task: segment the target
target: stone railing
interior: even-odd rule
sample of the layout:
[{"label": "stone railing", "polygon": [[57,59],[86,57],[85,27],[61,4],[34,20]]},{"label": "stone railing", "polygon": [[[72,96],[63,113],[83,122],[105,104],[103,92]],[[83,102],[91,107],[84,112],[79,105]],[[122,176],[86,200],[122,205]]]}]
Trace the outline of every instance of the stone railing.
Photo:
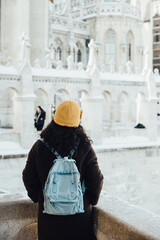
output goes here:
[{"label": "stone railing", "polygon": [[130,4],[118,2],[105,2],[105,1],[100,3],[95,1],[91,2],[89,3],[91,4],[84,4],[83,8],[81,9],[79,8],[78,10],[76,7],[75,11],[73,7],[73,18],[78,18],[85,19],[101,15],[107,16],[112,15],[117,15],[121,16],[122,15],[133,18],[139,19],[140,17],[140,10],[136,7]]},{"label": "stone railing", "polygon": [[[100,199],[99,203],[94,209],[95,228],[95,232],[98,240],[136,240],[156,240],[160,239],[160,216],[154,214],[143,209],[131,205],[126,202],[119,200],[107,195],[102,195]],[[32,203],[28,200],[23,200],[21,201],[16,201],[10,202],[0,203],[0,240],[10,240],[12,239],[17,240],[37,240],[37,205]]]},{"label": "stone railing", "polygon": [[36,204],[32,204],[31,201],[25,200],[20,201],[6,202],[1,202],[0,205],[0,239],[3,240],[21,240],[19,239],[28,240],[36,240],[37,238],[37,229],[36,231],[37,223],[37,206]]},{"label": "stone railing", "polygon": [[[82,20],[89,18],[101,15],[107,15],[105,16],[112,15],[122,15],[127,16],[133,18],[139,19],[140,17],[140,9],[137,7],[127,3],[117,2],[111,2],[113,1],[108,2],[104,0],[100,1],[95,0],[91,0],[89,1],[83,1],[71,2],[72,15],[73,19],[84,19]],[[61,25],[63,25],[63,20],[61,20],[60,11],[57,16],[60,20],[58,21],[62,21]],[[65,6],[63,6],[61,8],[61,12],[63,8],[64,7],[65,9]],[[50,12],[54,13],[55,12],[57,12],[55,10]],[[53,15],[52,18],[52,23],[53,21]],[[65,23],[66,25],[66,20]]]},{"label": "stone railing", "polygon": [[117,199],[107,195],[101,196],[101,198],[95,210],[96,210],[97,230],[97,234],[98,240],[137,240],[156,240],[160,239],[160,216],[154,214],[138,207],[131,205],[127,202]]},{"label": "stone railing", "polygon": [[[58,30],[68,31],[67,32],[69,31],[71,26],[70,25],[68,19],[68,18],[60,16],[55,15],[51,15],[50,18],[51,29],[55,30],[59,29]],[[88,27],[87,23],[81,21],[73,20],[73,31],[76,33],[88,35]],[[79,15],[75,15],[78,16],[79,18]]]},{"label": "stone railing", "polygon": [[18,68],[12,67],[14,66],[0,65],[0,80],[5,80],[6,82],[9,81],[14,81],[18,82],[20,81],[20,77]]}]

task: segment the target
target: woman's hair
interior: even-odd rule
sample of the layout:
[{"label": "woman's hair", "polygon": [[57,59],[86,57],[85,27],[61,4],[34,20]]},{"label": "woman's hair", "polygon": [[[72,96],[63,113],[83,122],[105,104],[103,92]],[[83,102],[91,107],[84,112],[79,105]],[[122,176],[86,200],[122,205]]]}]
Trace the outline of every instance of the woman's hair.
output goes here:
[{"label": "woman's hair", "polygon": [[[41,106],[37,106],[37,108],[39,108],[41,112],[45,112]],[[39,113],[36,109],[35,117],[36,117],[40,114]]]},{"label": "woman's hair", "polygon": [[40,112],[44,112],[43,108],[40,106],[36,106],[42,111]]},{"label": "woman's hair", "polygon": [[49,124],[42,132],[40,135],[43,138],[49,143],[49,145],[53,146],[58,153],[62,156],[64,156],[68,155],[72,148],[77,137],[79,137],[81,142],[82,142],[85,144],[89,143],[90,145],[92,142],[86,134],[82,126],[80,125],[77,127],[69,127],[61,126],[57,124],[52,120]]}]

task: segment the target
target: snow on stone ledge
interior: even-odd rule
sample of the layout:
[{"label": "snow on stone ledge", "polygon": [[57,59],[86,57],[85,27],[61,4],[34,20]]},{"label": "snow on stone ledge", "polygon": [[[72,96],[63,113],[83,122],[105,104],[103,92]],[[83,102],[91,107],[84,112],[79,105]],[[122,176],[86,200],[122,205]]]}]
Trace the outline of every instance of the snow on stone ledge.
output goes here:
[{"label": "snow on stone ledge", "polygon": [[10,155],[19,154],[27,154],[29,151],[29,149],[23,149],[20,144],[21,143],[16,142],[6,141],[0,141],[0,155],[8,155],[12,154]]},{"label": "snow on stone ledge", "polygon": [[102,80],[106,80],[110,79],[108,80],[120,81],[124,81],[139,82],[145,82],[144,77],[141,75],[132,74],[128,74],[124,73],[125,74],[115,73],[106,72],[102,73],[101,71],[100,75],[100,79]]},{"label": "snow on stone ledge", "polygon": [[[103,192],[100,198],[99,202],[97,206],[99,218],[98,221],[98,227],[101,231],[112,239],[135,239],[133,240],[142,239],[152,239],[156,240],[160,239],[160,216],[159,216],[139,207],[132,205],[129,203],[111,196],[104,192]],[[102,221],[102,214],[104,219]],[[131,236],[132,234],[132,238],[128,238]],[[135,233],[135,238],[134,236]]]},{"label": "snow on stone ledge", "polygon": [[19,73],[17,69],[12,66],[6,66],[0,65],[0,74],[11,75],[19,75]]},{"label": "snow on stone ledge", "polygon": [[61,69],[61,70],[52,69],[38,68],[32,68],[32,75],[35,76],[53,77],[61,77],[65,78],[63,77],[79,78],[88,78],[88,74],[84,71],[72,70]]},{"label": "snow on stone ledge", "polygon": [[148,147],[152,147],[159,146],[160,144],[160,138],[156,139],[158,140],[154,142],[155,141],[151,142],[147,137],[138,136],[134,135],[130,136],[124,137],[112,137],[104,138],[102,144],[100,145],[94,145],[94,143],[93,142],[93,147],[94,147],[96,151],[103,151],[107,150],[118,149],[133,148],[137,148]]}]

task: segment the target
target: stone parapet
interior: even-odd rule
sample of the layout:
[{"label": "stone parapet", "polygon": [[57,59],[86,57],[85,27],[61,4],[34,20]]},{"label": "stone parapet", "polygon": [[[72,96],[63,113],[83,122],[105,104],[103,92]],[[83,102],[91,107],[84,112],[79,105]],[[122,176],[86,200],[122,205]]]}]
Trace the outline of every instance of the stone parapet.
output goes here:
[{"label": "stone parapet", "polygon": [[[19,239],[27,240],[31,239],[33,240],[35,239],[30,236],[33,236],[28,234],[35,233],[36,229],[35,225],[30,225],[32,224],[36,222],[37,222],[37,204],[33,204],[30,200],[21,200],[19,201],[1,202],[0,205],[0,239],[3,240],[21,240]],[[25,236],[27,237],[25,239],[24,235]],[[32,227],[30,226],[34,226],[34,228]]]},{"label": "stone parapet", "polygon": [[16,154],[0,154],[0,159],[13,159],[22,158],[26,158],[28,154],[22,153],[18,154],[20,153]]},{"label": "stone parapet", "polygon": [[95,215],[97,223],[96,222],[97,228],[97,234],[98,240],[160,240],[160,216],[152,213],[136,206],[132,205],[127,202],[115,198],[108,195],[102,195],[100,199],[98,204],[95,209]]},{"label": "stone parapet", "polygon": [[[160,216],[154,214],[141,208],[131,205],[128,203],[110,196],[102,194],[98,204],[94,209],[94,213],[97,238],[99,240],[160,240]],[[21,201],[6,202],[0,203],[0,240],[37,240],[37,205],[28,200],[19,200]]]}]

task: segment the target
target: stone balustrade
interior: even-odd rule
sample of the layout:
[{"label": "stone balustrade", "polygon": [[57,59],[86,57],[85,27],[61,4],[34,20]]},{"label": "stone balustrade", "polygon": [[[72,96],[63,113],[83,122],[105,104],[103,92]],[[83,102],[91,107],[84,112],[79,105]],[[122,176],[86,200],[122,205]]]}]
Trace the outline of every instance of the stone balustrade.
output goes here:
[{"label": "stone balustrade", "polygon": [[[119,16],[123,15],[129,17],[139,19],[140,17],[140,12],[138,8],[137,7],[127,3],[115,2],[107,2],[103,1],[99,6],[99,3],[96,1],[91,1],[87,4],[85,4],[83,5],[83,9],[82,12],[81,9],[79,8],[72,8],[73,13],[73,17],[74,19],[78,18],[76,19],[82,18],[80,19],[85,19],[93,17],[100,15],[105,16]],[[80,12],[81,10],[82,14],[80,14]]]},{"label": "stone balustrade", "polygon": [[[106,72],[99,72],[97,68],[97,76],[93,77],[88,72],[83,70],[83,68],[68,70],[70,69],[55,69],[51,68],[47,69],[28,66],[30,75],[26,75],[11,66],[7,68],[7,66],[0,71],[0,80],[1,84],[0,95],[1,101],[0,118],[2,127],[8,127],[12,128],[17,132],[21,134],[25,132],[20,129],[20,126],[24,126],[26,125],[19,122],[28,121],[26,117],[22,120],[19,116],[22,116],[20,112],[20,105],[22,108],[22,103],[25,104],[24,100],[29,104],[28,100],[24,99],[20,99],[21,94],[25,92],[27,97],[29,96],[30,104],[33,106],[28,108],[28,114],[25,110],[26,115],[29,116],[34,116],[34,111],[35,105],[42,105],[47,114],[46,124],[50,122],[51,118],[51,107],[54,103],[55,107],[62,101],[68,99],[72,99],[80,103],[80,99],[89,97],[91,93],[91,87],[93,86],[95,90],[94,98],[97,93],[97,89],[99,89],[99,96],[104,97],[104,101],[103,104],[99,104],[103,109],[103,115],[101,119],[102,124],[99,129],[102,127],[107,127],[117,128],[117,126],[123,127],[123,129],[131,128],[135,127],[137,123],[141,123],[145,126],[150,126],[153,133],[153,126],[155,125],[155,134],[157,131],[157,124],[151,124],[148,120],[153,119],[149,117],[147,106],[149,105],[148,100],[148,88],[146,75],[138,74],[133,74],[131,70],[126,73]],[[159,96],[160,90],[160,77],[158,72],[154,72],[154,79],[153,83],[155,84],[154,91],[157,94],[154,96]],[[154,103],[154,114],[150,112],[151,115],[156,117],[160,110],[157,105],[158,97]],[[8,102],[12,103],[10,109],[3,103],[7,97]],[[28,133],[34,131],[34,128],[33,131],[26,131],[27,136],[26,140],[29,139]],[[30,126],[33,126],[33,117],[30,120]],[[27,142],[31,143],[34,136],[30,136],[31,140]],[[90,116],[92,115],[86,111],[86,116]],[[30,95],[28,92],[28,86],[30,86]],[[152,104],[150,104],[150,109],[153,110]],[[8,111],[10,112],[9,118],[7,117]],[[28,85],[28,76],[30,83],[33,83]],[[87,129],[89,131],[89,135],[91,133],[91,129]],[[96,116],[100,116],[99,115],[96,111]],[[144,114],[139,115],[140,111]],[[151,135],[148,131],[147,136]],[[5,70],[4,75],[2,70]],[[83,103],[88,105],[88,102]],[[24,138],[21,135],[21,140]],[[30,111],[32,108],[32,114]],[[136,110],[138,111],[136,116]],[[28,145],[24,147],[28,148]],[[88,109],[83,106],[83,108]]]},{"label": "stone balustrade", "polygon": [[[51,28],[54,30],[59,29],[63,29],[65,31],[69,32],[70,28],[70,25],[68,21],[68,18],[66,17],[59,16],[55,15],[51,15],[50,18]],[[87,34],[85,35],[89,34],[88,28],[88,24],[84,22],[80,21],[74,20],[73,25],[73,30],[75,33],[82,34]]]},{"label": "stone balustrade", "polygon": [[31,239],[34,240],[38,239],[30,236],[36,235],[36,227],[32,228],[29,226],[36,226],[34,225],[30,225],[37,222],[37,206],[36,204],[32,204],[31,201],[25,200],[20,201],[6,202],[1,202],[0,205],[0,239],[3,240],[12,240],[10,239],[18,240],[23,239],[27,240]]},{"label": "stone balustrade", "polygon": [[152,240],[156,240],[160,239],[160,216],[156,215],[141,208],[132,205],[119,199],[116,199],[108,195],[102,195],[98,204],[95,210],[96,210],[97,230],[97,234],[98,240]]},{"label": "stone balustrade", "polygon": [[[160,216],[154,214],[145,210],[118,199],[116,199],[108,195],[102,194],[98,204],[94,209],[95,230],[98,240],[136,240],[156,240],[160,239]],[[33,204],[30,200],[19,200],[21,201],[4,202],[0,202],[0,240],[10,240],[12,239],[17,240],[37,240],[37,204]]]}]

